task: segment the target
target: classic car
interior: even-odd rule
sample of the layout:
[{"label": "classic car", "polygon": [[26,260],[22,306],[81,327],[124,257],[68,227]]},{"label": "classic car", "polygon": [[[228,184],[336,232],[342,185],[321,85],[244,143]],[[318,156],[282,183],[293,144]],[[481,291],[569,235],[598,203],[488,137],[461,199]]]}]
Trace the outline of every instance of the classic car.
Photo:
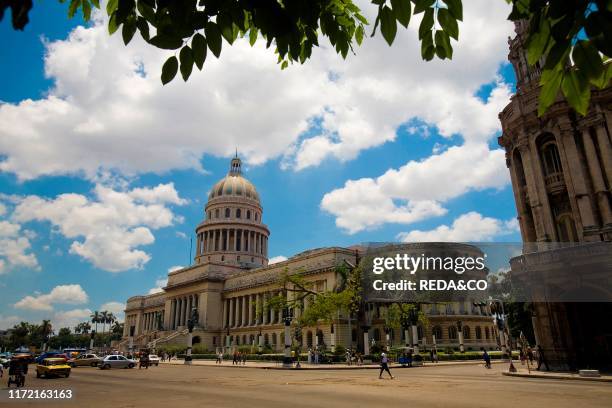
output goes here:
[{"label": "classic car", "polygon": [[36,366],[36,374],[37,378],[44,377],[58,376],[62,376],[69,377],[71,369],[64,358],[45,358],[41,363]]},{"label": "classic car", "polygon": [[68,361],[68,363],[71,367],[86,366],[97,367],[102,358],[95,354],[89,353],[81,354],[74,358]]}]

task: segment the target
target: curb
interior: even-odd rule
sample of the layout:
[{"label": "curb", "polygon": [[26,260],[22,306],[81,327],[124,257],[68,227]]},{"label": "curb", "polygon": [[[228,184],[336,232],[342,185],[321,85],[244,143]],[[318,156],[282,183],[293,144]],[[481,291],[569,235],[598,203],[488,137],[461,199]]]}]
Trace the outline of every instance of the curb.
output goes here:
[{"label": "curb", "polygon": [[[312,366],[297,368],[285,368],[280,365],[276,366],[246,365],[222,365],[196,364],[192,364],[191,367],[219,367],[241,369],[253,369],[276,370],[297,370],[301,371],[336,370],[353,370],[376,369],[380,369],[380,365],[344,366],[326,366],[312,367]],[[409,367],[400,365],[391,365],[390,368],[394,369],[398,369],[439,367],[477,365],[481,365],[483,361],[465,361],[461,362],[453,362],[442,364],[435,364],[431,363],[426,365]],[[174,363],[168,362],[163,362],[164,365],[183,365],[183,363],[178,362]],[[498,361],[496,362],[492,362],[492,364],[498,363],[499,364],[504,362]]]},{"label": "curb", "polygon": [[507,376],[528,378],[547,379],[577,381],[603,382],[612,382],[612,378],[598,377],[585,377],[573,376],[550,374],[534,374],[520,373],[502,372],[502,375]]}]

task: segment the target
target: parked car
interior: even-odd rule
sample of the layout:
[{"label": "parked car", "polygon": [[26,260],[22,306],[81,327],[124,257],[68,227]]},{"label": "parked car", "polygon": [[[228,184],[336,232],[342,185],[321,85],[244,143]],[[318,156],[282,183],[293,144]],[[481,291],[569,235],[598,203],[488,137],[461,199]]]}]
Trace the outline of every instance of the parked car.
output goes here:
[{"label": "parked car", "polygon": [[149,365],[153,365],[158,366],[160,361],[160,360],[159,356],[152,354],[150,354],[149,357]]},{"label": "parked car", "polygon": [[102,358],[94,354],[82,354],[68,361],[68,364],[73,368],[81,366],[86,366],[97,367]]},{"label": "parked car", "polygon": [[35,362],[38,364],[42,364],[43,360],[47,358],[63,358],[66,362],[69,358],[64,354],[58,351],[52,351],[50,352],[45,352],[36,357]]},{"label": "parked car", "polygon": [[132,368],[136,366],[136,361],[125,357],[120,355],[108,355],[101,360],[98,365],[100,369],[121,368]]},{"label": "parked car", "polygon": [[63,376],[67,378],[70,376],[71,367],[67,364],[65,359],[61,358],[45,358],[41,363],[37,365],[36,370],[36,374],[37,378],[43,377],[59,376]]}]

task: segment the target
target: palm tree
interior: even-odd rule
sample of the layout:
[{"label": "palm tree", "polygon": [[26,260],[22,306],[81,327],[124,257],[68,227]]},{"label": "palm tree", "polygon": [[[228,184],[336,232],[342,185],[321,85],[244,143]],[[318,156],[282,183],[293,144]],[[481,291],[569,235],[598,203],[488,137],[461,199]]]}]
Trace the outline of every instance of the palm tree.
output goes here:
[{"label": "palm tree", "polygon": [[113,313],[112,312],[108,312],[107,319],[107,323],[109,323],[109,334],[111,331],[111,327],[112,323],[113,323],[117,320]]},{"label": "palm tree", "polygon": [[41,325],[40,328],[40,332],[42,336],[43,340],[43,345],[41,350],[46,351],[47,344],[49,337],[53,332],[52,327],[50,320],[43,320]]},{"label": "palm tree", "polygon": [[105,332],[105,328],[108,318],[108,311],[105,310],[100,313],[100,320],[103,325],[103,329],[102,333],[104,334]]},{"label": "palm tree", "polygon": [[88,334],[91,329],[91,324],[90,326],[89,322],[83,322],[82,325],[82,333],[84,334]]},{"label": "palm tree", "polygon": [[97,325],[100,320],[100,313],[96,310],[90,315],[91,321],[91,322],[95,324],[95,330],[97,333]]}]

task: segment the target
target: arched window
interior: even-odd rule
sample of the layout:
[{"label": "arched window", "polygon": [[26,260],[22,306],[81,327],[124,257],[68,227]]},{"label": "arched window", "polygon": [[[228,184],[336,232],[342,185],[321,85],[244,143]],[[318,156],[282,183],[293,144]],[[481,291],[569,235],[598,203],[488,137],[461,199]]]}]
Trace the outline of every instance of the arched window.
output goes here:
[{"label": "arched window", "polygon": [[215,212],[215,218],[219,218],[219,209],[216,209]]},{"label": "arched window", "polygon": [[208,219],[211,219],[211,211],[208,211]]},{"label": "arched window", "polygon": [[556,143],[552,140],[548,140],[542,144],[541,150],[542,162],[544,169],[545,175],[549,175],[562,172],[561,162],[558,149]]},{"label": "arched window", "polygon": [[278,334],[274,333],[272,335],[272,344],[275,345],[277,344],[277,335]]},{"label": "arched window", "polygon": [[251,218],[251,211],[249,210],[248,209],[246,213],[246,217],[249,221]]},{"label": "arched window", "polygon": [[313,345],[313,335],[312,331],[308,331],[307,333],[306,340],[307,347],[312,347]]},{"label": "arched window", "polygon": [[476,326],[475,331],[475,335],[478,340],[482,339],[482,331],[480,326]]},{"label": "arched window", "polygon": [[264,333],[264,343],[265,345],[269,345],[270,344],[269,341],[269,336],[267,332],[265,335]]},{"label": "arched window", "polygon": [[558,217],[556,222],[557,224],[557,230],[559,237],[560,242],[577,242],[577,233],[574,221],[571,215],[566,213]]},{"label": "arched window", "polygon": [[240,336],[237,335],[235,339],[236,339],[236,345],[240,345]]},{"label": "arched window", "polygon": [[324,342],[324,336],[322,330],[318,330],[317,333],[317,343],[318,345],[322,345]]},{"label": "arched window", "polygon": [[417,335],[419,340],[423,339],[424,335],[424,331],[423,326],[419,325],[417,327]]},{"label": "arched window", "polygon": [[448,338],[451,340],[457,339],[457,328],[454,326],[449,326],[448,329]]},{"label": "arched window", "polygon": [[485,327],[485,337],[488,341],[490,338],[490,334],[489,327]]},{"label": "arched window", "polygon": [[351,337],[352,341],[352,342],[356,342],[357,340],[357,331],[356,329],[352,329]]},{"label": "arched window", "polygon": [[243,335],[242,339],[242,343],[246,345],[247,343],[248,345],[247,340],[247,336],[245,335]]},{"label": "arched window", "polygon": [[256,211],[255,216],[255,221],[258,221],[258,214]]},{"label": "arched window", "polygon": [[236,218],[241,218],[241,209],[237,209],[236,212]]},{"label": "arched window", "polygon": [[437,341],[441,341],[443,337],[442,332],[442,328],[439,326],[434,326],[432,330],[432,335],[435,336],[435,337]]},{"label": "arched window", "polygon": [[464,339],[470,339],[471,337],[471,330],[469,326],[463,326],[463,335]]},{"label": "arched window", "polygon": [[192,340],[192,344],[199,344],[201,342],[201,338],[198,336],[194,336]]},{"label": "arched window", "polygon": [[225,218],[229,218],[230,216],[230,210],[231,209],[227,208],[225,210]]}]

